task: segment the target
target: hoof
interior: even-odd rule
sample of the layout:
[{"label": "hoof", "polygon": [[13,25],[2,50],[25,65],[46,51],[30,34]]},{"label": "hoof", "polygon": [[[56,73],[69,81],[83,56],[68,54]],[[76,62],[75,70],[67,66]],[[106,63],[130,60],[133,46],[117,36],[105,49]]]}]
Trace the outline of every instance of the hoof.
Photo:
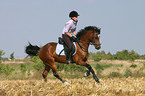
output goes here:
[{"label": "hoof", "polygon": [[66,64],[70,64],[71,62],[72,61],[68,60],[67,59]]},{"label": "hoof", "polygon": [[67,82],[64,82],[64,84],[69,85],[71,85]]},{"label": "hoof", "polygon": [[47,79],[44,79],[44,82],[47,82]]},{"label": "hoof", "polygon": [[46,75],[42,74],[43,77],[45,82],[47,82],[47,80]]},{"label": "hoof", "polygon": [[64,80],[62,82],[67,85],[71,85],[69,83]]},{"label": "hoof", "polygon": [[84,77],[86,77],[90,75],[90,71],[88,70],[86,70],[86,74],[85,72]]},{"label": "hoof", "polygon": [[100,81],[98,80],[95,82],[100,83]]}]

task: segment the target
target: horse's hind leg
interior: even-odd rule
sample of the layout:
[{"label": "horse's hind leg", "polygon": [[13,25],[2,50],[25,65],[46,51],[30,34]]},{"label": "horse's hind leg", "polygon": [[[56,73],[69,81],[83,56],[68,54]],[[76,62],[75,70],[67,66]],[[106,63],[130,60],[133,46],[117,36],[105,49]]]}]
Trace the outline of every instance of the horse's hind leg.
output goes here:
[{"label": "horse's hind leg", "polygon": [[45,82],[47,81],[47,76],[50,70],[50,67],[49,66],[45,64],[45,68],[42,74],[43,77]]},{"label": "horse's hind leg", "polygon": [[63,79],[59,76],[58,72],[57,71],[55,63],[52,67],[53,75],[57,78],[64,83],[68,84],[70,83],[68,83]]}]

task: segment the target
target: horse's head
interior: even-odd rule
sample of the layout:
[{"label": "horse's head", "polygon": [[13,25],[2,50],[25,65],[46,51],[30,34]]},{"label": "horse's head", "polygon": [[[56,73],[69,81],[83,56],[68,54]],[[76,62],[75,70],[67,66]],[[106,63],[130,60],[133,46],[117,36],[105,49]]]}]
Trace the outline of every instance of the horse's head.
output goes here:
[{"label": "horse's head", "polygon": [[91,43],[91,44],[95,46],[95,49],[99,50],[101,48],[100,39],[100,34],[101,28],[94,27],[93,31],[92,29],[91,32],[90,39],[89,39]]},{"label": "horse's head", "polygon": [[77,36],[79,40],[88,43],[86,44],[90,44],[91,41],[91,44],[95,46],[95,48],[99,50],[101,47],[100,40],[99,42],[100,37],[100,35],[99,37],[100,31],[102,29],[100,29],[95,26],[87,26],[89,27],[85,27],[85,28],[80,30],[77,35]]}]

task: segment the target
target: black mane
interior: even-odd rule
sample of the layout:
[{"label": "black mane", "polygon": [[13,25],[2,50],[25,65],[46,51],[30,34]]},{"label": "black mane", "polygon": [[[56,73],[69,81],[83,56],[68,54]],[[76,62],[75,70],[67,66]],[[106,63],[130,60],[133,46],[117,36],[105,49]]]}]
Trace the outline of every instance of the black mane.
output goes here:
[{"label": "black mane", "polygon": [[99,33],[97,34],[100,34],[100,29],[95,26],[89,26],[85,27],[85,28],[80,30],[77,34],[77,38],[79,38],[84,34],[88,32],[90,30],[94,30]]}]

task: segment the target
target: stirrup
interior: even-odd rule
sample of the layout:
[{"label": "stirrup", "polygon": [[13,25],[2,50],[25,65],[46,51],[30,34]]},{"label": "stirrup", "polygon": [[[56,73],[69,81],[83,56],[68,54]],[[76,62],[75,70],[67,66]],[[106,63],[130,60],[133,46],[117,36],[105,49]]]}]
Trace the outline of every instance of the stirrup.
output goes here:
[{"label": "stirrup", "polygon": [[66,64],[70,64],[71,62],[71,60],[66,60]]}]

